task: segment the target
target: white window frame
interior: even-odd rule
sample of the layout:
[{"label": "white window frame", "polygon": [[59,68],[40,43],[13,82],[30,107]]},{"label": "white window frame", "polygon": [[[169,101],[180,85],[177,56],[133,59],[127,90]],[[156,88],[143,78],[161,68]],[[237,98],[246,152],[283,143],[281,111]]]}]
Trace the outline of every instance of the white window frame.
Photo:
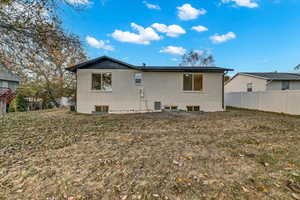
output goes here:
[{"label": "white window frame", "polygon": [[[246,88],[247,92],[253,92],[253,83],[249,82],[251,83],[247,83],[246,87],[248,88]],[[251,91],[247,90],[251,88]],[[250,86],[252,87],[249,87]]]},{"label": "white window frame", "polygon": [[[202,92],[203,90],[203,84],[204,80],[203,76],[204,77],[202,73],[184,73],[182,77],[183,77],[182,84],[183,84],[182,86],[182,90],[185,92]],[[192,90],[184,90],[184,76],[187,75],[192,75]],[[202,77],[202,86],[201,90],[195,90],[194,87],[194,79],[195,75],[201,75]]]},{"label": "white window frame", "polygon": [[[91,90],[94,91],[108,92],[112,92],[112,87],[113,82],[112,78],[113,80],[112,76],[112,72],[98,72],[96,73],[92,73],[91,76]],[[107,90],[103,89],[103,75],[109,73],[111,76],[111,89],[109,90]],[[97,89],[93,88],[93,75],[101,75],[101,89]]]},{"label": "white window frame", "polygon": [[[290,90],[290,81],[281,81],[281,90]],[[285,88],[284,87],[284,83],[287,83],[287,85],[289,87]]]},{"label": "white window frame", "polygon": [[[135,85],[142,85],[143,83],[143,74],[141,73],[134,73],[134,81]],[[136,80],[140,80],[140,83],[137,83]],[[137,78],[137,75],[140,75],[140,78]]]}]

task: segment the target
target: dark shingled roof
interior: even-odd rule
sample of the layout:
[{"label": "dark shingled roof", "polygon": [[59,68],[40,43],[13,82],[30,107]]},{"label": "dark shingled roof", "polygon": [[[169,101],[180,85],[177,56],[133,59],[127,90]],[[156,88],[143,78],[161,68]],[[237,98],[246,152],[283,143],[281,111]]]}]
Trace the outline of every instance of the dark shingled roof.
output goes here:
[{"label": "dark shingled roof", "polygon": [[94,67],[91,65],[95,65],[105,60],[108,60],[115,63],[125,66],[130,69],[138,70],[146,72],[216,72],[233,71],[233,69],[224,68],[216,67],[200,67],[180,66],[135,66],[116,59],[105,56],[103,56],[98,58],[87,61],[71,67],[67,68],[65,68],[69,71],[76,72],[77,69],[84,69],[88,68],[91,69]]},{"label": "dark shingled roof", "polygon": [[290,73],[272,72],[242,72],[238,74],[241,74],[248,75],[269,80],[299,80],[300,82],[300,74],[294,73]]}]

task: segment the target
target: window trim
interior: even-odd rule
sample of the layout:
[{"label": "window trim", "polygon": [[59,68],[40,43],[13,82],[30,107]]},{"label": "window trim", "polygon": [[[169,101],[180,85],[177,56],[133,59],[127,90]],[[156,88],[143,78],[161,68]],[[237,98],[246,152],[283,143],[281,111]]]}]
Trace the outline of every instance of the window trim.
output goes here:
[{"label": "window trim", "polygon": [[[203,81],[204,83],[203,79],[204,81],[203,76],[204,78],[203,73],[183,73],[182,78],[183,76],[182,83],[182,91],[188,93],[197,93],[205,91],[203,89],[203,84],[204,86]],[[192,90],[184,90],[184,76],[187,74],[191,74],[192,76]],[[194,79],[195,75],[201,75],[202,77],[202,86],[201,90],[194,90]]]},{"label": "window trim", "polygon": [[[112,78],[113,80],[112,76],[112,72],[95,72],[97,73],[92,73],[91,76],[91,91],[96,92],[105,92],[109,93],[112,92],[113,89],[112,88],[113,81]],[[102,87],[103,83],[102,85],[103,79],[103,74],[104,74],[106,73],[110,73],[111,75],[111,90],[103,90]],[[100,74],[101,76],[101,89],[94,89],[93,86],[93,75],[98,75]]]},{"label": "window trim", "polygon": [[[137,73],[134,73],[133,78],[134,76],[134,84],[138,86],[143,85],[143,74],[139,72],[135,72]],[[136,75],[138,74],[142,75],[141,76],[140,80],[142,81],[139,83],[136,82],[137,78],[136,80]]]},{"label": "window trim", "polygon": [[[187,113],[188,112],[201,112],[201,106],[199,105],[187,105],[186,108]],[[200,108],[195,111],[195,107],[196,107]],[[191,109],[192,110],[189,109],[190,107]]]},{"label": "window trim", "polygon": [[[281,81],[281,89],[282,91],[289,90],[290,90],[290,81],[288,80],[284,81]],[[288,83],[287,86],[288,84],[288,88],[287,89],[283,88],[284,84],[284,83]]]},{"label": "window trim", "polygon": [[[95,104],[93,113],[109,113],[109,105],[96,105]],[[106,111],[96,111],[98,106],[99,108],[100,106],[100,110],[104,110],[104,108],[105,106],[106,109],[105,110],[108,110]]]},{"label": "window trim", "polygon": [[[254,83],[251,82],[247,83],[246,87],[246,91],[249,92],[253,92],[253,84]],[[247,86],[251,85],[251,87],[249,87]],[[251,88],[251,91],[248,90]]]},{"label": "window trim", "polygon": [[[161,104],[161,101],[154,101],[154,109],[156,111],[162,110],[162,104]],[[158,107],[160,107],[158,108]],[[159,105],[159,106],[158,106]]]},{"label": "window trim", "polygon": [[[164,105],[163,108],[163,110],[172,112],[173,111],[174,112],[179,110],[177,105]],[[177,109],[172,109],[172,108],[176,108]]]}]

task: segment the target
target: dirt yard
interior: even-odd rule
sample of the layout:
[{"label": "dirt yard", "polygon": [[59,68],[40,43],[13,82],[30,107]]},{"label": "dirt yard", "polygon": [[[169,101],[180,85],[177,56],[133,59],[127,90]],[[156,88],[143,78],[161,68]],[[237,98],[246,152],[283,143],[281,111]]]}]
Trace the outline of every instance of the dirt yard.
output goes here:
[{"label": "dirt yard", "polygon": [[198,114],[180,113],[162,113],[94,116],[70,113],[65,110],[54,110],[50,111],[10,114],[0,119],[0,199],[58,200],[62,199],[71,200],[88,199],[107,200],[153,200],[238,199],[300,199],[300,118],[282,115],[252,111],[236,110],[231,110],[227,112]]}]

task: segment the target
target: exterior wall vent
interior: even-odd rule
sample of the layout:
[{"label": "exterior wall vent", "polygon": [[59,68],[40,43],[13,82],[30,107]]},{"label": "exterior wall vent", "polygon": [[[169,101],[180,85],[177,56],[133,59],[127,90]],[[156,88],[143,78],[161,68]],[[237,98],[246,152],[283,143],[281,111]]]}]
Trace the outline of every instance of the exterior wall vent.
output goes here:
[{"label": "exterior wall vent", "polygon": [[161,110],[161,102],[156,101],[155,103],[154,101],[154,110]]}]

